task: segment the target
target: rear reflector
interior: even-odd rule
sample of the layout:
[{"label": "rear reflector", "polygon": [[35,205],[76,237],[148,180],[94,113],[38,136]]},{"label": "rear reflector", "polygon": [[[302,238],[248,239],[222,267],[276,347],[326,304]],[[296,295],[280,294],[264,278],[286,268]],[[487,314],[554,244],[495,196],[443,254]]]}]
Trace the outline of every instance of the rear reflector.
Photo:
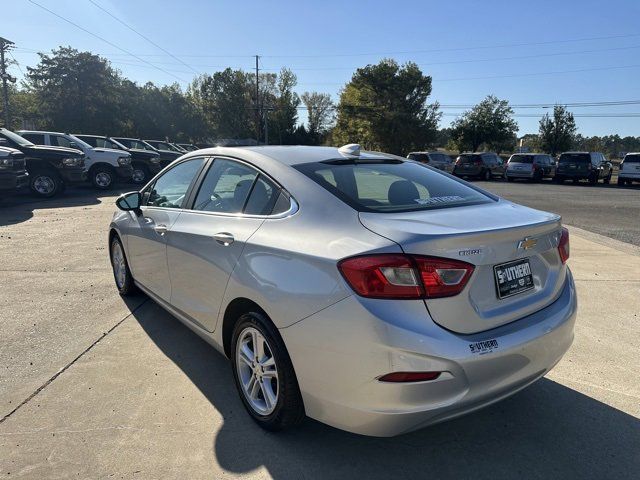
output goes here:
[{"label": "rear reflector", "polygon": [[451,296],[459,294],[464,288],[474,270],[474,266],[457,260],[431,257],[397,254],[383,254],[353,257],[338,262],[338,267],[344,278],[358,295],[369,298],[406,299],[438,298]]},{"label": "rear reflector", "polygon": [[441,372],[394,372],[382,376],[378,378],[379,381],[384,382],[396,383],[415,382],[429,381],[437,379],[440,376]]},{"label": "rear reflector", "polygon": [[563,264],[568,260],[570,255],[570,250],[569,233],[568,228],[562,227],[561,234],[558,246],[559,255]]}]

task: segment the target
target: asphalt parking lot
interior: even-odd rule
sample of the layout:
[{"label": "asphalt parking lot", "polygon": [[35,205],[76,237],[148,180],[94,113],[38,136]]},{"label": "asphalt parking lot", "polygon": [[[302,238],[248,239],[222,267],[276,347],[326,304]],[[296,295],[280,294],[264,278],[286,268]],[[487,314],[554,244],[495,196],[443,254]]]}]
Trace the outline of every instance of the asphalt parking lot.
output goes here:
[{"label": "asphalt parking lot", "polygon": [[[575,342],[566,356],[546,378],[503,402],[459,419],[396,438],[378,439],[348,434],[309,420],[298,429],[284,434],[267,434],[252,423],[237,397],[228,362],[183,325],[142,295],[124,303],[114,288],[105,243],[106,227],[113,211],[114,195],[98,195],[92,189],[70,189],[68,196],[46,202],[22,196],[0,202],[0,394],[0,478],[352,478],[357,475],[369,478],[637,478],[640,460],[640,249],[615,238],[638,244],[639,187],[627,188],[489,183],[485,187],[515,201],[559,212],[573,228],[571,265],[581,300]],[[578,211],[582,201],[598,210],[596,221]],[[628,215],[621,208],[629,201]],[[621,207],[610,211],[612,201]]]}]

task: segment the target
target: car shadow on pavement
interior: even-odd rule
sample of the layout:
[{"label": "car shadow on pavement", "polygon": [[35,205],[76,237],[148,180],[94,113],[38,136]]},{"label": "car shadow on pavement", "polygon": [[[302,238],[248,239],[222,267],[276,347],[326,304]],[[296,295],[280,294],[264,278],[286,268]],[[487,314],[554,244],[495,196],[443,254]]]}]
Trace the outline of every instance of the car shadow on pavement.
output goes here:
[{"label": "car shadow on pavement", "polygon": [[90,187],[78,187],[70,188],[61,195],[49,199],[36,197],[25,191],[15,195],[0,198],[0,226],[11,225],[21,223],[26,221],[33,217],[33,211],[37,209],[47,209],[95,205],[101,203],[101,198],[115,195],[119,192],[124,190],[127,187],[123,185],[108,191],[102,191],[96,190]]},{"label": "car shadow on pavement", "polygon": [[190,379],[224,418],[224,423],[214,435],[211,453],[222,468],[239,475],[264,467],[274,479],[305,478],[405,478],[541,478],[631,478],[640,470],[640,420],[581,393],[548,379],[543,379],[513,397],[466,416],[394,438],[373,438],[347,433],[308,419],[299,427],[291,431],[273,434],[263,431],[246,414],[235,389],[228,361],[176,319],[150,301],[148,306],[135,312],[135,317],[150,338]]}]

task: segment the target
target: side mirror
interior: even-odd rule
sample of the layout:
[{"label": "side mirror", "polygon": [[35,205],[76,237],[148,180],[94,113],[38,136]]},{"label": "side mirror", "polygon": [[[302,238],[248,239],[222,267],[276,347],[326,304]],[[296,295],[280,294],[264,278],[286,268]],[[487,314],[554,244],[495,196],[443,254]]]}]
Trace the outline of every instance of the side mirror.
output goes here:
[{"label": "side mirror", "polygon": [[141,195],[139,191],[136,191],[123,194],[116,200],[116,206],[120,209],[124,211],[134,211],[137,215],[141,213],[140,209],[141,203]]}]

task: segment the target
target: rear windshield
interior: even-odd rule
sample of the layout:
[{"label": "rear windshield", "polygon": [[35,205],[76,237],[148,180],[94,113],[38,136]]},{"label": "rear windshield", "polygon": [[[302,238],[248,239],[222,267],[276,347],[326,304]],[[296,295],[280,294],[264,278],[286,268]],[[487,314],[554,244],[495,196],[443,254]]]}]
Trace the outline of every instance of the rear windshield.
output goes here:
[{"label": "rear windshield", "polygon": [[559,163],[590,163],[590,155],[587,153],[562,153],[559,159]]},{"label": "rear windshield", "polygon": [[533,159],[534,157],[530,155],[513,155],[510,160],[509,162],[512,163],[533,164]]},{"label": "rear windshield", "polygon": [[467,163],[481,162],[482,160],[481,156],[479,155],[470,154],[466,155],[461,155],[457,157],[458,163],[464,164]]},{"label": "rear windshield", "polygon": [[624,163],[640,163],[640,154],[629,154],[624,157]]},{"label": "rear windshield", "polygon": [[427,210],[459,206],[473,205],[492,202],[492,198],[446,175],[415,163],[395,161],[377,161],[367,162],[359,161],[355,163],[324,162],[299,164],[294,167],[356,210],[367,212],[401,212]]}]

